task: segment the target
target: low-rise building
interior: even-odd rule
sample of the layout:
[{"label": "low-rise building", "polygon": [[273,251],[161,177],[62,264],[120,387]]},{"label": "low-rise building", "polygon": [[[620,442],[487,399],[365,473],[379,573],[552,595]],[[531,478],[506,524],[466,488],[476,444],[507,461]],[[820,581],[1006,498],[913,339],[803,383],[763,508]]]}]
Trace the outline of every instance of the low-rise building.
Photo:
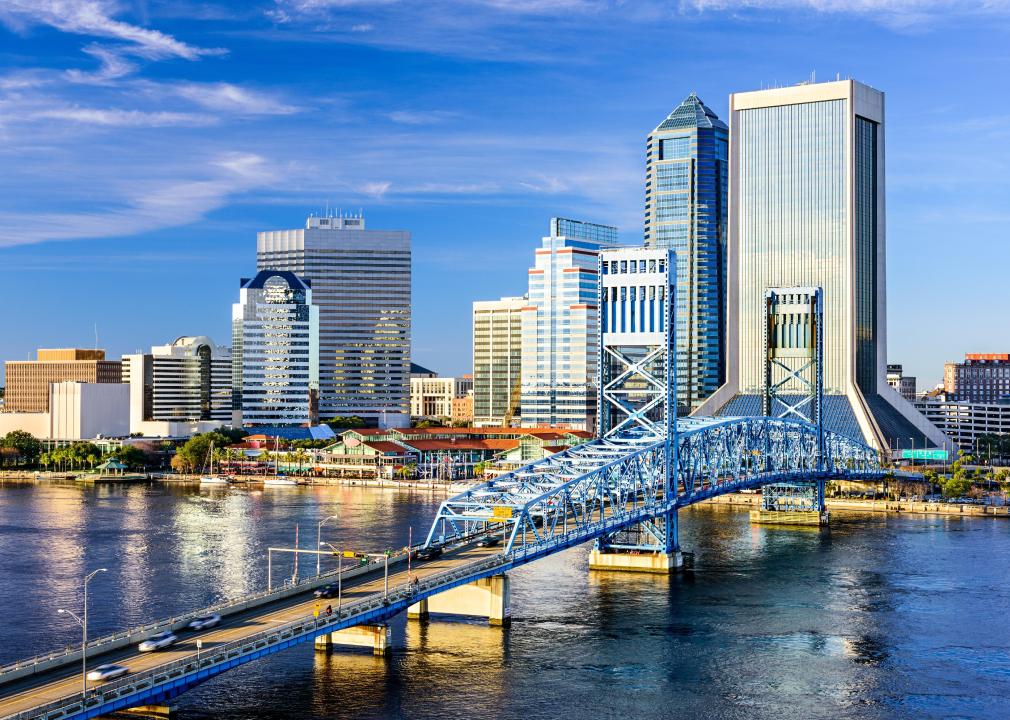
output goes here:
[{"label": "low-rise building", "polygon": [[584,431],[509,427],[489,428],[469,428],[351,429],[341,434],[338,441],[317,454],[316,463],[324,474],[339,476],[375,477],[391,476],[403,468],[408,468],[410,475],[418,478],[447,480],[474,477],[476,467],[496,460],[516,464],[526,464],[590,439],[591,433]]},{"label": "low-rise building", "polygon": [[472,376],[452,377],[435,377],[412,377],[410,382],[411,388],[411,413],[412,419],[438,418],[449,419],[453,413],[453,400],[464,397],[473,390],[473,383]]},{"label": "low-rise building", "polygon": [[[943,393],[917,400],[914,404],[919,411],[954,442],[959,450],[976,451],[977,440],[984,435],[1010,433],[1010,403],[979,403],[953,400],[947,395]],[[954,448],[946,448],[953,452]]]},{"label": "low-rise building", "polygon": [[89,383],[69,382],[50,383],[47,411],[38,413],[0,413],[0,436],[15,430],[22,430],[42,440],[69,441],[116,437],[126,437],[129,433],[129,387],[124,383]]},{"label": "low-rise building", "polygon": [[471,389],[466,396],[455,398],[452,403],[452,412],[449,420],[454,424],[472,424],[474,417],[474,407],[473,390]]}]

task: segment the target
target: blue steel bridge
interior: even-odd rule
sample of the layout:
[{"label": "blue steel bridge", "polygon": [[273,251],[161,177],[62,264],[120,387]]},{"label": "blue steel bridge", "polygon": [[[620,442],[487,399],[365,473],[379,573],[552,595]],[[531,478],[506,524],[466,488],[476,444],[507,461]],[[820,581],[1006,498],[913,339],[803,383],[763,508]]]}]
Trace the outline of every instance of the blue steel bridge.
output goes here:
[{"label": "blue steel bridge", "polygon": [[[381,625],[403,611],[416,615],[441,612],[486,616],[493,622],[508,623],[508,570],[574,546],[595,542],[591,566],[668,572],[679,564],[678,512],[711,497],[746,489],[787,485],[813,489],[815,511],[823,510],[823,486],[827,480],[878,480],[885,475],[874,449],[799,417],[676,418],[672,355],[672,256],[663,251],[639,249],[632,257],[640,270],[631,280],[640,288],[660,284],[659,291],[642,292],[641,320],[625,332],[607,298],[625,297],[608,289],[628,280],[619,271],[601,274],[601,314],[608,313],[600,342],[600,437],[469,489],[442,503],[423,544],[367,566],[327,573],[294,586],[255,595],[221,607],[201,609],[89,643],[88,666],[114,662],[130,667],[129,675],[81,692],[80,647],[48,653],[0,668],[0,717],[63,719],[90,718],[133,707],[163,712],[178,695],[231,669],[300,644],[366,643],[378,649],[383,641]],[[184,628],[189,617],[213,611],[222,614],[222,624],[209,630],[180,632],[180,641],[162,652],[139,654],[136,641],[158,630]],[[332,614],[319,613],[313,589],[338,580],[343,593]],[[440,556],[423,560],[416,552],[436,545],[444,550]],[[645,296],[659,304],[645,312]],[[489,547],[489,536],[501,541]]]}]

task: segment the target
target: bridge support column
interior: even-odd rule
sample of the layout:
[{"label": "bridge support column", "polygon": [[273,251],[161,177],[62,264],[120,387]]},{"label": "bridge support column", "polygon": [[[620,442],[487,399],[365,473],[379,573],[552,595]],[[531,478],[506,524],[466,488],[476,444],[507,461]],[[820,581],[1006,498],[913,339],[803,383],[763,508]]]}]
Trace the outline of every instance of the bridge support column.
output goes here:
[{"label": "bridge support column", "polygon": [[824,499],[824,480],[820,479],[814,482],[766,485],[762,490],[762,500],[760,509],[750,511],[750,521],[755,524],[769,524],[803,526],[823,526],[828,524],[829,518]]},{"label": "bridge support column", "polygon": [[497,626],[506,626],[510,624],[510,580],[506,573],[475,581],[429,597],[416,603],[408,608],[408,619],[428,620],[431,613],[487,618],[490,625]]},{"label": "bridge support column", "polygon": [[621,551],[593,549],[590,555],[589,564],[590,570],[635,572],[665,574],[675,572],[683,568],[683,555],[679,549],[669,553],[652,551]]},{"label": "bridge support column", "polygon": [[136,718],[148,718],[152,720],[167,720],[176,717],[178,708],[174,705],[143,705],[132,708],[116,711],[112,716],[117,716]]},{"label": "bridge support column", "polygon": [[372,648],[374,655],[385,655],[389,648],[390,642],[390,627],[384,623],[376,625],[360,625],[336,631],[315,638],[315,647],[317,651],[330,651],[339,646]]}]

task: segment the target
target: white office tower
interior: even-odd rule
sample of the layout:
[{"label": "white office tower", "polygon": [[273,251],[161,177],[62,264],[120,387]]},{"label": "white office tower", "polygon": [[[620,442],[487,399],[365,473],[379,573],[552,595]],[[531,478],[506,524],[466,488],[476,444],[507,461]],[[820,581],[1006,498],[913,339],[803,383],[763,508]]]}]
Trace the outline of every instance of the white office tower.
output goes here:
[{"label": "white office tower", "polygon": [[319,412],[322,421],[337,416],[359,416],[369,422],[389,427],[408,427],[410,418],[411,274],[411,236],[407,231],[366,230],[364,217],[309,217],[304,229],[257,233],[257,268],[290,271],[309,282],[320,313]]},{"label": "white office tower", "polygon": [[123,355],[122,380],[130,385],[130,433],[162,436],[187,435],[208,430],[232,422],[232,361],[229,347],[220,348],[207,336],[183,336],[166,345],[152,347],[150,353]]},{"label": "white office tower", "polygon": [[598,341],[598,286],[597,263],[600,250],[617,245],[617,227],[552,217],[549,236],[543,238],[541,247],[535,250],[535,266],[529,270],[529,293],[522,315],[522,335],[521,410],[523,427],[557,427],[594,431],[596,424],[597,393],[596,384]]},{"label": "white office tower", "polygon": [[765,369],[769,350],[767,291],[785,288],[819,289],[822,298],[823,384],[822,416],[825,427],[881,449],[945,445],[945,436],[887,384],[884,156],[884,94],[856,81],[848,80],[733,94],[730,98],[730,213],[726,383],[694,414],[759,415],[768,390],[788,401],[789,381],[767,389]]},{"label": "white office tower", "polygon": [[252,279],[242,278],[239,302],[233,305],[233,385],[234,424],[249,426],[309,426],[317,423],[319,328],[319,308],[314,305],[310,283],[287,271],[262,270]]},{"label": "white office tower", "polygon": [[473,359],[474,427],[512,426],[520,419],[522,352],[522,313],[527,304],[526,297],[506,297],[493,301],[478,301],[473,303]]}]

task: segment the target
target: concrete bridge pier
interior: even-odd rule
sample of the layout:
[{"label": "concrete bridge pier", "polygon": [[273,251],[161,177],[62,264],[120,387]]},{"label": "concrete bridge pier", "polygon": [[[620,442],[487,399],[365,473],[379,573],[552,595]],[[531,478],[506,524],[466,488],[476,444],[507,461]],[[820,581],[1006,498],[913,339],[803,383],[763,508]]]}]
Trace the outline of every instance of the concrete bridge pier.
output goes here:
[{"label": "concrete bridge pier", "polygon": [[431,613],[486,618],[491,626],[506,626],[510,624],[510,578],[506,573],[478,580],[429,597],[410,606],[407,613],[409,619],[428,620]]},{"label": "concrete bridge pier", "polygon": [[178,709],[176,705],[143,705],[132,708],[117,711],[111,714],[111,717],[132,718],[145,718],[151,720],[170,720],[176,717]]},{"label": "concrete bridge pier", "polygon": [[829,525],[829,516],[825,503],[825,482],[822,477],[815,481],[773,484],[762,487],[761,508],[750,511],[750,521],[755,524],[767,524],[817,527]]},{"label": "concrete bridge pier", "polygon": [[384,655],[388,652],[390,645],[390,627],[386,624],[378,624],[376,625],[363,625],[347,628],[322,635],[315,638],[315,647],[317,651],[330,652],[339,646],[372,648],[373,654],[380,656]]},{"label": "concrete bridge pier", "polygon": [[635,572],[665,574],[676,572],[683,567],[684,561],[679,545],[679,524],[678,511],[674,509],[665,515],[597,541],[590,555],[589,566],[591,570]]}]

